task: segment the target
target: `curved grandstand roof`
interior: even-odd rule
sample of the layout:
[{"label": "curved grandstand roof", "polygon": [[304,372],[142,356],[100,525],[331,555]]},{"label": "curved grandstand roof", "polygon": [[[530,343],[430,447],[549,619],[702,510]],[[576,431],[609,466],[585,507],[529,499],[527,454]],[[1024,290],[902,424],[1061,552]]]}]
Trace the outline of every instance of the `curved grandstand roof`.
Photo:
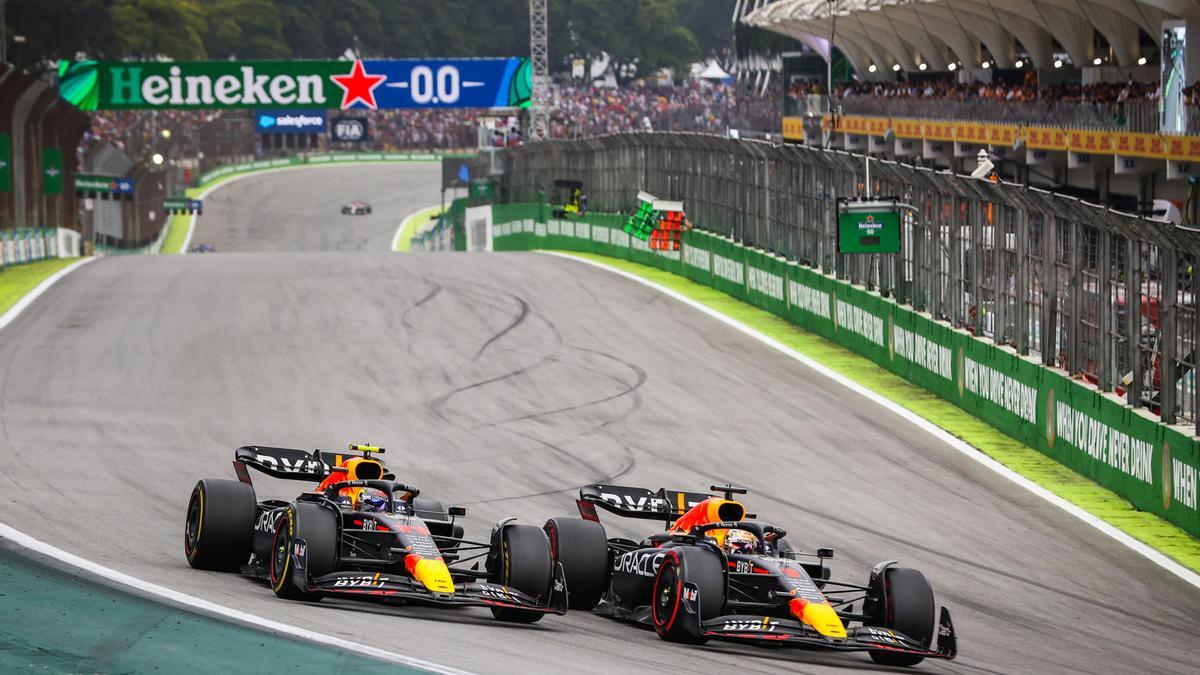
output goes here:
[{"label": "curved grandstand roof", "polygon": [[[1139,29],[1160,42],[1162,20],[1200,17],[1200,3],[1195,0],[833,0],[833,11],[836,16],[835,44],[860,72],[872,63],[884,68],[896,64],[907,70],[916,70],[922,61],[935,70],[945,70],[952,59],[975,67],[981,63],[980,44],[984,45],[998,67],[1011,67],[1019,52],[1027,53],[1035,66],[1049,66],[1053,61],[1053,40],[1057,40],[1074,65],[1089,65],[1095,55],[1093,31],[1100,32],[1111,46],[1116,65],[1134,66],[1139,58]],[[826,0],[779,0],[747,14],[744,22],[794,37],[824,56],[828,56],[830,1]]]}]

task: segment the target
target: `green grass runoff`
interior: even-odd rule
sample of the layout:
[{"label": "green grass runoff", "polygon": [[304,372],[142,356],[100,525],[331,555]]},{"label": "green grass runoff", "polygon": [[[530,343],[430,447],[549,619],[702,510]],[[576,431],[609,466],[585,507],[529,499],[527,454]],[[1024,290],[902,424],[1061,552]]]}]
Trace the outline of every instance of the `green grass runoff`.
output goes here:
[{"label": "green grass runoff", "polygon": [[643,277],[722,313],[762,333],[915,413],[988,455],[1010,469],[1168,556],[1189,569],[1200,573],[1200,542],[1176,526],[1153,514],[1137,510],[1126,500],[1037,451],[1013,439],[947,401],[856,354],[771,314],[718,291],[674,274],[648,266],[595,254],[561,251],[566,254],[590,260]]},{"label": "green grass runoff", "polygon": [[44,280],[63,268],[77,261],[79,258],[53,258],[21,264],[13,265],[0,269],[0,315],[6,312],[22,298]]},{"label": "green grass runoff", "polygon": [[442,212],[443,207],[439,205],[423,209],[409,216],[397,241],[396,250],[401,252],[410,251],[412,240],[415,234],[423,229],[435,218]]}]

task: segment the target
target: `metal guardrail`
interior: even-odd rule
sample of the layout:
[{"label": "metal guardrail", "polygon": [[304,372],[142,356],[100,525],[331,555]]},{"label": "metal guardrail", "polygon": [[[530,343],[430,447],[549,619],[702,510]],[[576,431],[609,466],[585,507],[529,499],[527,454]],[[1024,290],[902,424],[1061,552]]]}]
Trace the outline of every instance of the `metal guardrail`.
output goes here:
[{"label": "metal guardrail", "polygon": [[988,182],[888,161],[872,160],[872,194],[893,195],[918,208],[916,215],[903,218],[903,251],[897,255],[838,255],[836,248],[836,198],[857,195],[865,181],[862,155],[696,134],[650,133],[540,143],[505,150],[501,197],[512,202],[538,201],[539,191],[551,195],[555,178],[583,180],[592,210],[628,211],[640,189],[668,199],[683,200],[695,226],[727,236],[880,292],[902,303],[1094,383],[1100,390],[1120,392],[1132,406],[1147,408],[1171,424],[1200,422],[1200,405],[1194,383],[1196,337],[1200,330],[1195,298],[1200,297],[1200,234],[1162,222],[1119,213],[1075,199],[1018,185]]}]

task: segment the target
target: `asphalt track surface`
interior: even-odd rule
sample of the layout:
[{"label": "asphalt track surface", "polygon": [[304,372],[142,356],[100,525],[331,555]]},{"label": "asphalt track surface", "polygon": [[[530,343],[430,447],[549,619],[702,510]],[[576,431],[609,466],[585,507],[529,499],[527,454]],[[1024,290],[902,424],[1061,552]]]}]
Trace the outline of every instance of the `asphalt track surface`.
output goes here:
[{"label": "asphalt track surface", "polygon": [[[526,627],[495,622],[486,610],[380,606],[330,599],[315,605],[278,600],[263,584],[235,576],[189,569],[181,545],[185,500],[198,477],[232,477],[232,449],[246,443],[334,449],[353,441],[386,445],[389,468],[445,502],[469,507],[468,535],[483,538],[496,520],[512,514],[539,525],[547,515],[570,515],[577,486],[597,480],[697,490],[726,479],[752,488],[746,502],[760,517],[787,527],[794,545],[835,547],[834,576],[863,581],[874,562],[894,558],[926,572],[940,601],[951,608],[960,639],[959,661],[921,663],[921,672],[1194,672],[1200,653],[1200,592],[1088,527],[794,361],[655,291],[574,261],[535,254],[388,254],[385,230],[329,234],[349,223],[328,206],[353,197],[371,200],[390,223],[436,200],[436,172],[425,167],[393,169],[414,191],[390,198],[374,192],[376,169],[329,169],[242,180],[221,196],[230,210],[207,209],[195,241],[227,242],[215,255],[108,258],[80,268],[54,287],[0,335],[0,521],[117,570],[242,610],[460,668],[489,672],[657,672],[668,671],[803,672],[877,669],[865,655],[759,649],[718,643],[699,648],[664,644],[650,631],[579,612]],[[303,181],[274,220],[249,221],[256,204],[274,198],[294,180]],[[295,240],[287,248],[337,241],[381,252],[252,252],[284,247],[277,235]],[[654,524],[603,517],[611,535],[642,537]],[[293,497],[298,485],[256,476],[260,497]]]}]

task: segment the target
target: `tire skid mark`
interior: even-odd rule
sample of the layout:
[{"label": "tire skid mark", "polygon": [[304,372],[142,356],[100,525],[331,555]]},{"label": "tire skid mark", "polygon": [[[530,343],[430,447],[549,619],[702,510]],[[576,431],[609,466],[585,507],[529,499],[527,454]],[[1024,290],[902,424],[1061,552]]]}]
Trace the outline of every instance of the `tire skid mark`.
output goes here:
[{"label": "tire skid mark", "polygon": [[408,329],[413,332],[423,332],[410,322],[409,317],[411,313],[434,299],[442,292],[444,287],[440,284],[431,280],[427,275],[422,275],[420,280],[432,289],[427,294],[405,309],[401,315],[401,323]]},{"label": "tire skid mark", "polygon": [[477,361],[490,346],[521,325],[529,315],[530,311],[528,303],[517,295],[511,296],[519,303],[520,311],[515,319],[507,326],[499,332],[492,335],[477,351],[471,359],[472,362]]},{"label": "tire skid mark", "polygon": [[[488,378],[463,385],[430,400],[426,403],[426,407],[441,420],[454,423],[447,414],[448,402],[459,394],[524,375],[543,367],[560,359],[563,345],[563,337],[554,324],[535,313],[529,312],[528,315],[541,322],[552,331],[553,337],[552,345],[548,352],[537,358],[534,362]],[[515,299],[522,305],[528,308],[528,303],[514,295],[506,294]],[[507,327],[496,334],[507,333],[509,329]],[[526,323],[523,318],[517,325]]]},{"label": "tire skid mark", "polygon": [[[557,414],[579,410],[598,405],[630,395],[635,395],[635,405],[618,419],[624,419],[641,405],[641,398],[635,394],[648,379],[646,371],[637,365],[622,360],[610,354],[581,347],[567,346],[570,350],[586,352],[612,360],[629,369],[635,374],[635,381],[631,384],[621,377],[581,364],[562,363],[564,365],[581,369],[601,376],[624,386],[623,390],[604,397],[548,410],[535,412],[516,417],[473,425],[470,429],[479,429],[544,417]],[[593,427],[589,433],[619,420],[615,419],[604,422],[600,427]]]}]

